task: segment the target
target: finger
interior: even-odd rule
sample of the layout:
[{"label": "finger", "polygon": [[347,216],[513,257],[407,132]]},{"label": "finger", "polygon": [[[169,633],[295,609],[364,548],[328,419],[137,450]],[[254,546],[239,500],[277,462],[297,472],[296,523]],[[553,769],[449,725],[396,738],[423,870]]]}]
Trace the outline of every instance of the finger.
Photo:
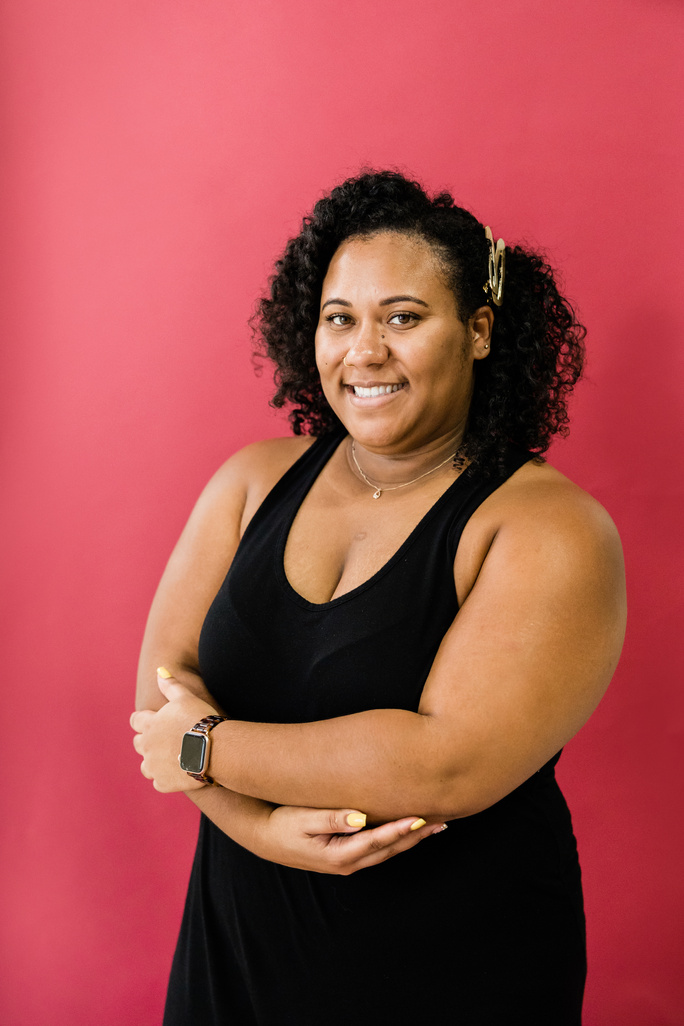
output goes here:
[{"label": "finger", "polygon": [[366,825],[366,815],[358,810],[345,809],[345,810],[332,809],[326,810],[310,809],[311,814],[304,824],[305,832],[311,835],[332,834],[350,834],[362,830]]},{"label": "finger", "polygon": [[142,775],[148,779],[152,779],[152,775],[147,770],[144,760],[141,763],[140,768]]},{"label": "finger", "polygon": [[129,721],[132,728],[136,733],[142,733],[149,725],[150,716],[154,716],[154,710],[137,710],[132,713]]},{"label": "finger", "polygon": [[[344,872],[352,872],[383,862],[397,854],[411,849],[427,837],[442,829],[442,825],[427,824],[415,817],[381,825],[352,837],[339,837],[331,839],[330,847],[334,858],[344,865]],[[416,822],[424,824],[415,829],[410,829]]]},{"label": "finger", "polygon": [[143,748],[143,736],[139,733],[135,733],[133,740],[133,746],[137,753],[143,755],[142,746]]},{"label": "finger", "polygon": [[380,825],[369,831],[365,839],[369,853],[383,850],[404,840],[411,846],[430,832],[425,821],[421,818],[412,817]]}]

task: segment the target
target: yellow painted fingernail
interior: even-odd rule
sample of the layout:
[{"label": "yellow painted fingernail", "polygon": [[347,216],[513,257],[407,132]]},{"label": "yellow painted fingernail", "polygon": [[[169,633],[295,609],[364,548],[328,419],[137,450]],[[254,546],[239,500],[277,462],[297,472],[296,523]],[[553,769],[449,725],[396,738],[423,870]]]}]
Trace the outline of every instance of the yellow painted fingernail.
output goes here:
[{"label": "yellow painted fingernail", "polygon": [[410,828],[410,831],[414,831],[419,829],[423,826],[426,825],[426,821],[424,819],[420,818],[413,823]]},{"label": "yellow painted fingernail", "polygon": [[367,818],[365,814],[359,813],[351,813],[346,817],[347,825],[355,827],[364,827],[366,824]]},{"label": "yellow painted fingernail", "polygon": [[162,666],[157,668],[157,674],[164,679],[168,679],[173,676],[166,668]]}]

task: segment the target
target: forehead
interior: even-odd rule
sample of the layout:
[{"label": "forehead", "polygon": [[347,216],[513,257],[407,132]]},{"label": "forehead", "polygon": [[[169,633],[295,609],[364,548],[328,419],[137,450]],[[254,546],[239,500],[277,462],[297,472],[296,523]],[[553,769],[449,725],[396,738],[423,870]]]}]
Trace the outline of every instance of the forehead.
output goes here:
[{"label": "forehead", "polygon": [[453,302],[453,295],[447,286],[438,257],[431,245],[421,238],[392,232],[385,232],[367,237],[351,238],[342,243],[331,260],[323,285],[322,302],[333,295],[351,301],[357,298],[382,298],[393,295],[408,294],[417,295],[426,301]]}]

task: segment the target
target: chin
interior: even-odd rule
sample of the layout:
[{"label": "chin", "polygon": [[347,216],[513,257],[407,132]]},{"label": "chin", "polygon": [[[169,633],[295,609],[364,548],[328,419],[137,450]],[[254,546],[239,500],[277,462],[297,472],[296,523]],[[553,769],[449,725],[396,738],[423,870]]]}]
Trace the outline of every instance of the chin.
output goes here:
[{"label": "chin", "polygon": [[361,445],[370,449],[412,449],[410,438],[405,430],[401,430],[398,426],[376,425],[351,423],[346,426],[349,434]]}]

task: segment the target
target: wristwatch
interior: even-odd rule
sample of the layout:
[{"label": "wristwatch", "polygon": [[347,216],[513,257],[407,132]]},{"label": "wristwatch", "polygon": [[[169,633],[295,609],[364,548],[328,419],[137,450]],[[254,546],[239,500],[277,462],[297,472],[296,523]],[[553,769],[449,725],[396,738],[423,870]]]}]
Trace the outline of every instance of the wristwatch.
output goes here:
[{"label": "wristwatch", "polygon": [[202,719],[192,728],[183,735],[181,750],[178,758],[181,769],[188,773],[191,777],[204,783],[213,783],[213,779],[205,773],[209,763],[210,745],[209,732],[218,724],[230,718],[213,714]]}]

